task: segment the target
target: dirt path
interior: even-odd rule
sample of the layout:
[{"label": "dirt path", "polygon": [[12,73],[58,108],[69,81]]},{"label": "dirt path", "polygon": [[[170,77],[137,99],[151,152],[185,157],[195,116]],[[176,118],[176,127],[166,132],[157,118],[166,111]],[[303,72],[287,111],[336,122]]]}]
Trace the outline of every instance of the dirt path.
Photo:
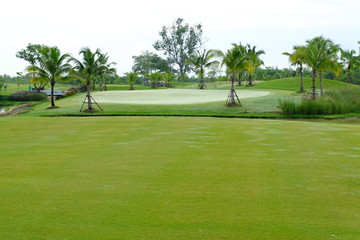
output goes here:
[{"label": "dirt path", "polygon": [[[180,104],[191,104],[211,102],[226,101],[229,91],[230,90],[202,90],[180,89],[167,89],[163,90],[143,90],[123,91],[119,91],[99,92],[92,94],[95,100],[100,103],[111,103],[134,104],[153,104],[157,105]],[[266,96],[270,93],[266,91],[238,90],[237,89],[237,93],[240,99]]]}]

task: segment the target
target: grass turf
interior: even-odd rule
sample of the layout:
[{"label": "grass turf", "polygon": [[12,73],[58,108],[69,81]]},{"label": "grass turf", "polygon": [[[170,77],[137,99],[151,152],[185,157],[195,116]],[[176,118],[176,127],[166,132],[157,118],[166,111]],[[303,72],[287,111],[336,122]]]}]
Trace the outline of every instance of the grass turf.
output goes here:
[{"label": "grass turf", "polygon": [[[280,110],[277,108],[279,99],[292,94],[290,91],[276,90],[271,90],[270,94],[264,97],[244,99],[241,98],[241,92],[237,92],[243,104],[243,108],[235,107],[229,107],[225,106],[227,94],[224,95],[224,101],[199,104],[173,105],[146,105],[124,104],[106,104],[100,103],[101,108],[103,108],[105,112],[99,112],[96,114],[107,115],[167,115],[190,116],[234,116],[253,115],[258,113],[271,114]],[[52,116],[93,115],[79,112],[81,104],[84,99],[85,94],[78,94],[78,95],[65,98],[56,101],[56,105],[61,107],[57,109],[47,110],[49,103],[42,104],[35,107],[33,112],[27,114],[30,116]],[[294,97],[299,98],[300,94]]]},{"label": "grass turf", "polygon": [[343,123],[232,119],[143,117],[46,118],[17,116],[12,118],[0,118],[1,145],[0,176],[0,239],[211,239],[297,239],[301,240],[336,239],[348,240],[360,238],[358,224],[360,220],[359,186],[360,150],[358,143],[360,128],[358,124]]}]

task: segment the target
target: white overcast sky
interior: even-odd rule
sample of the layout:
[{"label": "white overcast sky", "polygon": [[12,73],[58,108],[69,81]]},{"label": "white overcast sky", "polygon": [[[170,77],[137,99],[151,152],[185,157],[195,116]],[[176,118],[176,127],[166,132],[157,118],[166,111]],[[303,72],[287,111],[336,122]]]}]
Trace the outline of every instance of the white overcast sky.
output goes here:
[{"label": "white overcast sky", "polygon": [[228,50],[233,42],[248,43],[264,50],[267,54],[261,57],[267,66],[289,67],[287,57],[280,54],[285,51],[291,51],[293,45],[303,44],[307,40],[319,35],[324,36],[331,39],[345,49],[359,49],[360,33],[360,0],[254,0],[250,1],[238,0],[184,0],[180,1],[164,0],[61,0],[5,0],[0,3],[1,8],[0,17],[0,74],[8,74],[14,76],[18,71],[22,72],[27,65],[24,60],[16,58],[15,53],[24,48],[30,43],[36,43],[59,47],[62,53],[70,53],[76,58],[81,47],[99,48],[104,52],[108,52],[110,60],[118,63],[117,68],[120,75],[131,70],[133,62],[132,56],[141,54],[143,50],[155,51],[152,46],[155,41],[160,39],[159,32],[163,26],[170,26],[178,16],[182,18],[191,25],[198,23],[203,24],[203,36],[208,39],[205,48],[210,49]]}]

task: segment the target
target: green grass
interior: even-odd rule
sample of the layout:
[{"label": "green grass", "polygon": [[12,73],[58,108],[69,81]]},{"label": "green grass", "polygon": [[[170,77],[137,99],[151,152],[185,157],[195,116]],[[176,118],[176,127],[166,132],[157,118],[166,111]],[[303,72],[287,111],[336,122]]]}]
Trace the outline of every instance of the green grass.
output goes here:
[{"label": "green grass", "polygon": [[[114,91],[129,90],[130,85],[122,85],[110,84],[112,85],[107,85],[107,90],[110,91]],[[134,86],[135,90],[145,90],[154,89],[149,86],[137,85]],[[160,87],[159,89],[161,89]]]},{"label": "green grass", "polygon": [[[0,90],[0,95],[9,95],[15,92],[21,91],[25,91],[29,90],[29,86],[33,88],[33,84],[21,84],[18,86],[17,84],[13,83],[7,83],[8,86],[6,91],[5,92],[3,88],[1,92]],[[55,88],[55,90],[61,91],[74,87],[74,86],[70,84],[66,84],[56,83]],[[46,90],[50,90],[50,85],[48,84],[45,89]]]},{"label": "green grass", "polygon": [[[295,77],[293,78],[285,78],[273,80],[266,81],[259,83],[253,87],[250,88],[261,89],[277,89],[281,90],[298,91],[300,88],[300,82],[299,77]],[[353,85],[348,83],[332,80],[327,79],[323,79],[323,88],[326,89],[335,89],[348,86],[355,86]],[[303,80],[304,91],[309,91],[312,85],[312,79],[308,77],[304,77]],[[319,82],[317,78],[316,80],[316,88],[320,89],[319,88]]]},{"label": "green grass", "polygon": [[[241,116],[250,117],[258,114],[267,115],[278,114],[279,110],[278,105],[278,99],[291,94],[289,91],[271,90],[271,93],[267,96],[259,98],[245,99],[241,99],[243,106],[244,107],[229,107],[225,106],[227,95],[224,95],[224,101],[220,102],[216,102],[199,104],[177,105],[144,105],[122,104],[100,104],[101,108],[103,108],[105,112],[99,112],[96,114],[109,115],[164,115],[187,116],[223,116],[227,117],[236,116]],[[74,115],[95,115],[93,114],[79,113],[85,94],[77,94],[79,95],[72,96],[62,99],[56,101],[56,105],[61,108],[48,110],[50,109],[45,109],[50,106],[50,103],[41,104],[35,107],[33,112],[26,114],[32,116],[57,116],[61,115],[65,116]],[[239,92],[239,97],[241,98],[241,93]],[[295,98],[299,98],[299,96],[295,96]]]},{"label": "green grass", "polygon": [[18,116],[11,118],[0,118],[1,145],[0,172],[0,238],[9,240],[22,239],[32,240],[51,239],[105,239],[249,239],[286,240],[290,239],[307,240],[329,239],[356,240],[360,238],[359,224],[360,220],[359,186],[360,174],[360,149],[358,143],[360,128],[358,124],[343,123],[201,118],[134,117],[55,118],[25,117]]}]

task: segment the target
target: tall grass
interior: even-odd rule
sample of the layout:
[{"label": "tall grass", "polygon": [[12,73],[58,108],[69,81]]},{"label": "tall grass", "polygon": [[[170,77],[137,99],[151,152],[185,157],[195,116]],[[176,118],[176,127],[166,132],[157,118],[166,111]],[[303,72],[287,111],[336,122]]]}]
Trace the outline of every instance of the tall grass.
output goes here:
[{"label": "tall grass", "polygon": [[313,100],[304,98],[300,103],[295,103],[293,99],[284,99],[279,101],[279,107],[285,115],[295,115],[299,114],[304,115],[323,115],[342,114],[349,113],[360,112],[360,88],[356,87],[347,87],[335,90],[331,90],[327,92],[325,96],[317,100]]}]

